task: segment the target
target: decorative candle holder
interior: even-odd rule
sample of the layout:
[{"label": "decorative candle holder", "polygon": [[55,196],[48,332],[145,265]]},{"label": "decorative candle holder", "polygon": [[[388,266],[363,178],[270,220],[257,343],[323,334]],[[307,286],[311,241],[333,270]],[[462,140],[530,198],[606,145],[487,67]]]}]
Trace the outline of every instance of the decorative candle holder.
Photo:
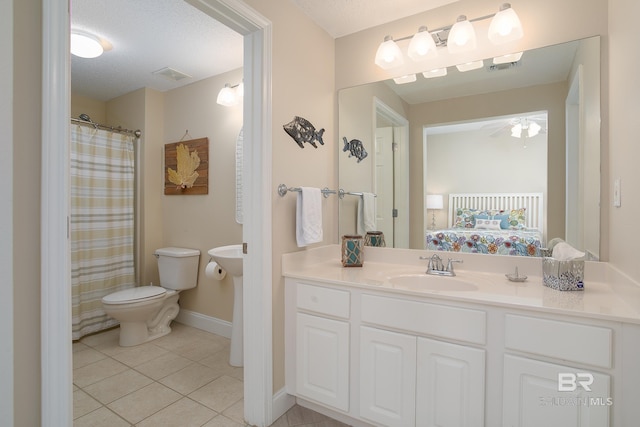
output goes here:
[{"label": "decorative candle holder", "polygon": [[383,232],[379,231],[370,231],[365,234],[364,240],[364,246],[381,247],[385,247],[386,245],[384,236]]},{"label": "decorative candle holder", "polygon": [[342,263],[343,267],[361,267],[363,263],[362,258],[363,237],[360,235],[344,235],[342,238]]}]

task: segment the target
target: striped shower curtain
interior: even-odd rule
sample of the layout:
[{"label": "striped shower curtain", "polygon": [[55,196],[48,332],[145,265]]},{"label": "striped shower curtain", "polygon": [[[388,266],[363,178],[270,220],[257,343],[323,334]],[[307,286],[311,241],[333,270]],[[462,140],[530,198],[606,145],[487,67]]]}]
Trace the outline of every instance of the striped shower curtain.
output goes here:
[{"label": "striped shower curtain", "polygon": [[106,294],[135,286],[134,249],[134,195],[135,167],[133,137],[83,126],[71,125],[70,181],[71,185],[71,226],[72,334],[74,340],[91,333],[117,325],[117,321],[107,316],[102,307],[101,300]]}]

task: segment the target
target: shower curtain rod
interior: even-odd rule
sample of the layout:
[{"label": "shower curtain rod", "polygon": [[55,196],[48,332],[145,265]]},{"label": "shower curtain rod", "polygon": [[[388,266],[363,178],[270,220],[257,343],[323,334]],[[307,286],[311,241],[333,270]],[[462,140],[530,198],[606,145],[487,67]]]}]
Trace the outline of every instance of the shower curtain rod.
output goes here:
[{"label": "shower curtain rod", "polygon": [[124,129],[120,127],[116,127],[105,125],[100,124],[90,121],[80,119],[71,117],[71,122],[76,123],[80,125],[85,125],[94,127],[96,129],[100,129],[134,136],[137,138],[141,138],[141,132],[139,129],[134,131],[135,130]]}]

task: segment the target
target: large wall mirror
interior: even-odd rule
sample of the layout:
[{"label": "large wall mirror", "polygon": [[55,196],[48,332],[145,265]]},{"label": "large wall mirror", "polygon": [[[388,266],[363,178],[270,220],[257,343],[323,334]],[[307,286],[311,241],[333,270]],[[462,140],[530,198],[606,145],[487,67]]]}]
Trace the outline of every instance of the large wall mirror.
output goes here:
[{"label": "large wall mirror", "polygon": [[[340,201],[339,235],[363,232],[357,226],[362,209],[361,193],[373,193],[375,197],[375,229],[384,232],[387,247],[425,249],[428,232],[453,226],[448,207],[451,194],[540,194],[542,207],[535,226],[544,230],[541,245],[558,236],[586,253],[588,259],[599,260],[600,186],[600,37],[593,37],[524,52],[519,61],[495,65],[492,59],[485,60],[483,68],[465,72],[449,66],[446,77],[429,78],[418,75],[415,82],[398,84],[391,80],[344,89],[339,92],[339,138],[346,141],[359,140],[368,155],[360,161],[341,146],[339,152],[339,186],[347,193]],[[432,195],[443,196],[434,206]]]}]

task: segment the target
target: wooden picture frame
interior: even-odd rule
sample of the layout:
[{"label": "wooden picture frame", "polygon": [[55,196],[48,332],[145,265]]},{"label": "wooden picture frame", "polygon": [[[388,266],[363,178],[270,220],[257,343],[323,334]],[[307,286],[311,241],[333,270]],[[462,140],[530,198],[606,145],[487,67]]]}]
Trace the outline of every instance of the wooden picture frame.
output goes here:
[{"label": "wooden picture frame", "polygon": [[[164,195],[199,195],[208,194],[209,146],[208,138],[202,138],[165,144],[164,169]],[[188,153],[190,161],[179,164],[178,159],[178,153],[180,150],[183,154]],[[194,169],[192,164],[185,164],[193,161],[194,156],[199,159],[199,164]],[[196,178],[192,183],[186,179],[187,176]],[[176,176],[184,177],[184,181],[177,180]],[[197,176],[191,174],[195,172]]]}]

